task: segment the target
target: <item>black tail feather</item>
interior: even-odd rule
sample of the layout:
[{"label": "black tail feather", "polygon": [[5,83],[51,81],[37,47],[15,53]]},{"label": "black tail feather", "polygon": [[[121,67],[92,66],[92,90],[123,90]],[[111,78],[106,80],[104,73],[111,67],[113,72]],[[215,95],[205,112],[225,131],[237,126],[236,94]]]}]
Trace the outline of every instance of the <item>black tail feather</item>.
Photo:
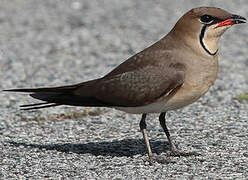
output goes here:
[{"label": "black tail feather", "polygon": [[53,103],[61,105],[81,106],[94,107],[112,107],[115,105],[105,102],[99,100],[94,97],[85,97],[72,94],[59,94],[37,93],[33,93],[35,94],[30,94],[31,97],[44,101],[48,103]]},{"label": "black tail feather", "polygon": [[[22,107],[21,110],[32,110],[45,108],[59,106],[62,104],[50,103],[39,103],[35,104],[32,104],[19,106]],[[42,104],[43,104],[43,106],[39,106]]]}]

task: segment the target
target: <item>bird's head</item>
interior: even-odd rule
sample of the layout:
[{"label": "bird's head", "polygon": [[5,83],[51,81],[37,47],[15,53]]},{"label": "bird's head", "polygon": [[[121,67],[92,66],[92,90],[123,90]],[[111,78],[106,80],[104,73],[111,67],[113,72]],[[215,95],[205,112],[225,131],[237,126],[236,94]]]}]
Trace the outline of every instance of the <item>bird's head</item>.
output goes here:
[{"label": "bird's head", "polygon": [[202,49],[210,55],[215,55],[218,50],[218,41],[221,36],[227,29],[236,24],[245,23],[246,19],[241,16],[232,14],[222,9],[213,7],[201,7],[199,8],[195,8],[191,10],[181,17],[174,27],[172,31],[173,35],[179,38],[187,41],[187,43],[195,43],[195,41],[198,41],[198,45],[200,45]]}]

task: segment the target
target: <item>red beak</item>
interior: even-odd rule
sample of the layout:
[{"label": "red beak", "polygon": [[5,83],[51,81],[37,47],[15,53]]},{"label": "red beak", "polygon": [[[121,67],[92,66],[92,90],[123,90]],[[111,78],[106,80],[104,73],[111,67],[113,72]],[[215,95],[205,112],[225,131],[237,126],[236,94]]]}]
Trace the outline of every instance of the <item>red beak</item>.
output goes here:
[{"label": "red beak", "polygon": [[233,19],[228,19],[226,20],[225,20],[219,23],[217,27],[216,28],[224,26],[232,25],[236,24],[233,22],[232,23]]},{"label": "red beak", "polygon": [[229,26],[229,25],[231,26],[235,24],[246,23],[246,19],[244,17],[236,15],[232,15],[231,17],[219,23],[217,27],[216,28],[225,26]]}]

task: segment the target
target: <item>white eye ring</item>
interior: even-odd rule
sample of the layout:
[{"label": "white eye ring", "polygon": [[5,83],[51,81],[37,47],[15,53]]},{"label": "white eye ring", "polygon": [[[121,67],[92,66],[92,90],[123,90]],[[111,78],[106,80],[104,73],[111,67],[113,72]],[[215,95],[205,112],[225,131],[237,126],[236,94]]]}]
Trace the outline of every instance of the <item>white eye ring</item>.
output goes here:
[{"label": "white eye ring", "polygon": [[199,18],[199,20],[202,24],[206,24],[206,25],[210,24],[215,20],[213,20],[209,22],[202,22]]}]

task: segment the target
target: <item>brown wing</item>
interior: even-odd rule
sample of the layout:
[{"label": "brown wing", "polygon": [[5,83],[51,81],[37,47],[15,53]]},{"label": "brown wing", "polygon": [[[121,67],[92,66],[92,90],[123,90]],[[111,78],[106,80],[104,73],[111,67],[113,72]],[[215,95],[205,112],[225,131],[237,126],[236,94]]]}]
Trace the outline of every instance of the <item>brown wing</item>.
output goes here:
[{"label": "brown wing", "polygon": [[162,96],[173,90],[177,87],[183,84],[185,76],[184,66],[178,63],[172,63],[167,66],[147,66],[137,70],[104,77],[104,78],[86,82],[75,85],[69,86],[50,88],[26,89],[16,89],[8,90],[6,91],[23,92],[29,92],[32,97],[46,102],[21,106],[26,110],[33,109],[37,109],[61,105],[86,106],[106,106],[111,107],[115,106],[126,107],[132,107],[145,105],[153,102]]},{"label": "brown wing", "polygon": [[26,109],[37,109],[46,107],[62,105],[85,106],[108,106],[106,107],[120,106],[125,107],[146,105],[155,101],[162,96],[173,90],[177,87],[183,84],[185,76],[185,69],[184,65],[177,63],[170,51],[163,50],[156,46],[157,43],[152,46],[135,55],[120,65],[111,72],[102,78],[70,86],[57,87],[51,88],[25,89],[16,89],[8,90],[6,91],[21,92],[29,92],[32,97],[46,102],[22,106]]},{"label": "brown wing", "polygon": [[[136,71],[126,72],[120,74],[109,76],[104,77],[94,84],[91,91],[93,96],[100,101],[109,104],[116,106],[140,106],[148,104],[153,102],[157,99],[171,91],[177,87],[183,84],[185,76],[184,66],[178,63],[170,63],[172,64],[161,66],[157,65],[147,66],[137,70]],[[85,87],[79,88],[73,93],[79,96],[85,96]]]}]

